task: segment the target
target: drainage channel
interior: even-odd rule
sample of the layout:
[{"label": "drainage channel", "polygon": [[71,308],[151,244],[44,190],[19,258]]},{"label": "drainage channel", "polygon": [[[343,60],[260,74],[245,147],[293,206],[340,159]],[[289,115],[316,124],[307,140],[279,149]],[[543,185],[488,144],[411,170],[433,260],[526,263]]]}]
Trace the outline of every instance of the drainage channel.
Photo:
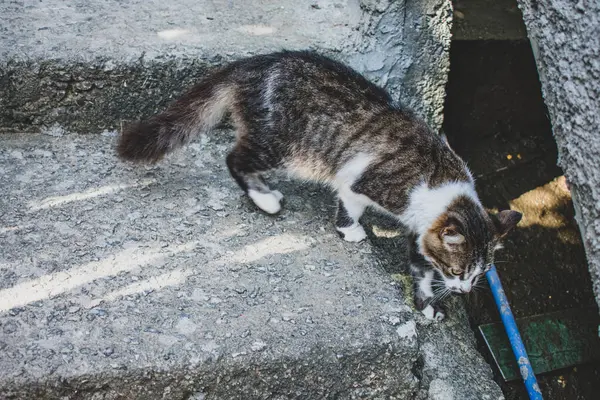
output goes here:
[{"label": "drainage channel", "polygon": [[[569,310],[597,310],[583,247],[576,223],[568,185],[556,163],[557,151],[546,109],[543,102],[536,67],[520,14],[515,1],[461,0],[455,2],[454,37],[451,48],[451,66],[446,98],[444,130],[453,148],[466,159],[477,178],[478,189],[485,206],[494,209],[512,208],[523,212],[525,216],[518,229],[507,239],[504,250],[497,254],[497,266],[516,318]],[[600,390],[600,362],[593,362],[543,374],[538,379],[545,398],[570,400],[594,398]],[[486,287],[467,297],[469,317],[483,355],[493,364],[493,360],[478,331],[479,325],[500,321],[490,290]],[[508,399],[528,399],[523,384],[518,380],[506,383],[496,369],[496,379]]]}]

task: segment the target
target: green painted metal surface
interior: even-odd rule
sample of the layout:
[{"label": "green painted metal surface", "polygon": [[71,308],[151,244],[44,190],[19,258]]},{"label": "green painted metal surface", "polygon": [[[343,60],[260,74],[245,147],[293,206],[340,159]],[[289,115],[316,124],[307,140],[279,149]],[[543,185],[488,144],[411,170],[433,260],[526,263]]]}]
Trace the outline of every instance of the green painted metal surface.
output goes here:
[{"label": "green painted metal surface", "polygon": [[[534,371],[536,375],[559,369],[578,365],[600,359],[600,340],[599,336],[600,316],[596,309],[575,309],[539,315],[516,320]],[[480,331],[505,381],[520,379],[519,369],[513,355],[510,344],[502,323],[495,323],[478,326]]]}]

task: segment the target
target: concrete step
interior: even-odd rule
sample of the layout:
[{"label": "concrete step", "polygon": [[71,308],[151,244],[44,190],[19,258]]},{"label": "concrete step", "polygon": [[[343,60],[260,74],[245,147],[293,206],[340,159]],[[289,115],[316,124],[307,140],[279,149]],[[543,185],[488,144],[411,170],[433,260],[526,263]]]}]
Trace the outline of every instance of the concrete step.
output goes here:
[{"label": "concrete step", "polygon": [[275,217],[260,213],[230,179],[223,160],[234,134],[218,132],[194,143],[155,167],[133,167],[119,163],[113,155],[114,137],[99,135],[4,135],[0,154],[1,220],[0,235],[0,397],[4,399],[68,398],[87,399],[288,399],[362,398],[377,399],[497,399],[503,396],[491,378],[491,370],[474,348],[474,340],[459,299],[450,302],[450,318],[442,323],[429,322],[411,308],[410,296],[381,266],[387,264],[405,265],[403,251],[381,250],[371,244],[383,240],[402,250],[398,238],[378,238],[370,232],[371,240],[357,245],[339,239],[332,224],[333,201],[327,192],[274,175],[269,181],[287,196],[283,212]]},{"label": "concrete step", "polygon": [[314,49],[347,62],[388,88],[395,96],[415,108],[437,128],[441,126],[445,82],[447,77],[451,14],[451,4],[444,0],[430,0],[406,3],[386,0],[320,0],[312,2],[281,0],[276,2],[229,0],[109,0],[101,2],[49,0],[1,2],[0,7],[3,22],[0,34],[0,129],[15,132],[46,130],[56,125],[74,132],[96,133],[121,127],[124,122],[147,116],[162,108],[184,89],[198,80],[208,69],[240,57],[285,49]]}]

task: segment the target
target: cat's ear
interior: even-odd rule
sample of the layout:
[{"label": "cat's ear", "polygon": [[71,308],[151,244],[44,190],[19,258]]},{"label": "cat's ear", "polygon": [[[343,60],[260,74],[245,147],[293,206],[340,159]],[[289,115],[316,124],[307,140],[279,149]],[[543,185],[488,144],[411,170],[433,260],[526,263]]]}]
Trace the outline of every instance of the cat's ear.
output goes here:
[{"label": "cat's ear", "polygon": [[464,244],[465,238],[463,235],[459,233],[454,225],[450,225],[443,228],[440,234],[442,240],[445,244],[450,246]]},{"label": "cat's ear", "polygon": [[498,237],[503,237],[519,223],[522,218],[522,214],[516,211],[510,210],[505,210],[498,213],[495,217],[495,223],[498,233]]}]

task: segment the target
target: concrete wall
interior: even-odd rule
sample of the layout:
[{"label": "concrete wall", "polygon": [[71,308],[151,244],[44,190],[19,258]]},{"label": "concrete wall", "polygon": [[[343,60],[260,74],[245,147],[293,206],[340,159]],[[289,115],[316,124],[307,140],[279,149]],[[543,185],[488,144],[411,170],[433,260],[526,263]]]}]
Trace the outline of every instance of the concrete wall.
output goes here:
[{"label": "concrete wall", "polygon": [[535,0],[518,0],[536,58],[543,93],[553,126],[553,132],[559,148],[559,164],[564,170],[571,189],[576,211],[576,216],[585,246],[597,301],[600,305],[600,78],[600,3],[595,1]]},{"label": "concrete wall", "polygon": [[449,56],[452,21],[452,5],[450,0],[421,0],[417,1],[401,0],[361,0],[361,7],[363,14],[356,40],[346,48],[347,59],[351,65],[372,80],[389,90],[394,98],[416,110],[436,130],[442,127],[446,83],[450,65]]}]

